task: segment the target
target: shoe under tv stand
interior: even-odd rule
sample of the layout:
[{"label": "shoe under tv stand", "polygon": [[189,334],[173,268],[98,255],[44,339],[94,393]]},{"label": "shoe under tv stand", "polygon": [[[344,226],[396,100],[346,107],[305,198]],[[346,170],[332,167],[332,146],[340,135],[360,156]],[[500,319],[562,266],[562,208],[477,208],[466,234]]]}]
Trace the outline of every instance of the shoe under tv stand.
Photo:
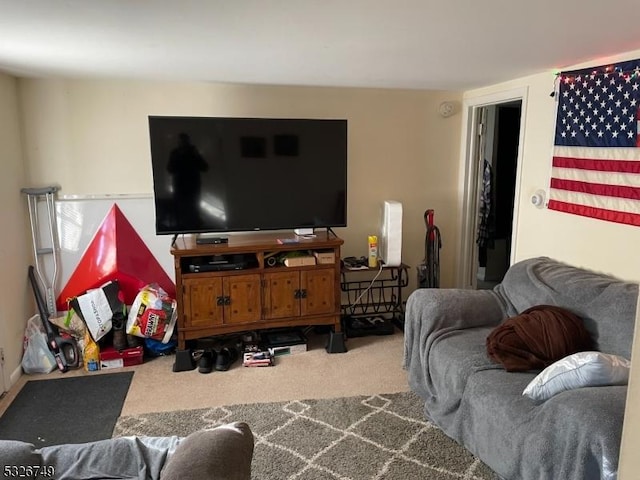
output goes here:
[{"label": "shoe under tv stand", "polygon": [[[343,240],[328,230],[311,238],[301,238],[290,232],[249,233],[229,235],[227,243],[211,244],[199,244],[194,236],[183,236],[175,241],[171,248],[174,261],[176,283],[178,350],[185,350],[189,341],[205,337],[265,329],[317,325],[327,325],[333,327],[327,347],[328,353],[340,353],[346,351],[341,326],[340,251]],[[291,261],[284,263],[284,257],[296,257]],[[309,266],[309,255],[317,262]],[[306,262],[299,258],[307,256]]]}]

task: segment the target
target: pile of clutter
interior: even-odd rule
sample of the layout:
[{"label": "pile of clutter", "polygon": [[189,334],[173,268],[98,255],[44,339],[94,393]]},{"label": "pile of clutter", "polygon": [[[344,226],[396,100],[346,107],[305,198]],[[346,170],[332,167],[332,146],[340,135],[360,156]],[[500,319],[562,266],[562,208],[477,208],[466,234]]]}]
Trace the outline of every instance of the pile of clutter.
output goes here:
[{"label": "pile of clutter", "polygon": [[[275,366],[275,357],[301,352],[307,352],[307,340],[303,332],[297,329],[275,329],[258,332],[247,332],[239,336],[235,336],[228,339],[220,338],[200,339],[197,346],[192,355],[192,368],[198,367],[200,373],[209,373],[213,370],[220,371],[226,371],[240,358],[244,367],[266,367]],[[183,370],[189,370],[188,366]]]},{"label": "pile of clutter", "polygon": [[247,332],[240,335],[233,335],[226,337],[220,337],[202,338],[197,341],[197,346],[192,352],[192,361],[191,368],[186,367],[175,371],[189,370],[197,367],[200,373],[209,373],[213,371],[226,371],[240,359],[243,367],[266,367],[275,365],[275,357],[296,352],[307,350],[306,337],[299,331],[270,330],[261,332]]},{"label": "pile of clutter", "polygon": [[[156,356],[170,353],[176,348],[175,329],[177,313],[176,302],[158,284],[149,284],[140,289],[131,305],[126,305],[118,281],[110,280],[99,288],[91,289],[67,301],[68,310],[48,319],[60,335],[77,346],[76,352],[68,356],[76,355],[76,361],[73,367],[83,366],[84,370],[89,371],[141,364],[145,354]],[[37,315],[29,320],[26,331],[22,366],[25,373],[50,373],[56,366],[56,359],[47,344],[47,337],[41,317]]]}]

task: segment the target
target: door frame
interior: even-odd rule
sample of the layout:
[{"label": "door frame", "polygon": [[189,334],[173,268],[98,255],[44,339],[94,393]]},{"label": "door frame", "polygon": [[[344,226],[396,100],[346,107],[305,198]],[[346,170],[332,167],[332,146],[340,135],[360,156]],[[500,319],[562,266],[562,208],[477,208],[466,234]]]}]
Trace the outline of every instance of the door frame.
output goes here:
[{"label": "door frame", "polygon": [[511,244],[510,264],[514,263],[517,246],[519,203],[521,187],[522,166],[528,86],[505,90],[494,93],[465,98],[463,102],[462,115],[462,131],[460,169],[461,217],[456,278],[456,284],[458,288],[474,289],[476,285],[475,277],[477,272],[477,258],[476,237],[478,214],[479,170],[476,158],[479,146],[478,137],[478,113],[482,107],[501,104],[519,100],[521,104],[519,140],[516,171]]},{"label": "door frame", "polygon": [[4,344],[0,343],[0,398],[3,398],[2,397],[7,390],[6,388],[5,379],[5,373],[4,369],[5,365],[4,350],[5,352]]}]

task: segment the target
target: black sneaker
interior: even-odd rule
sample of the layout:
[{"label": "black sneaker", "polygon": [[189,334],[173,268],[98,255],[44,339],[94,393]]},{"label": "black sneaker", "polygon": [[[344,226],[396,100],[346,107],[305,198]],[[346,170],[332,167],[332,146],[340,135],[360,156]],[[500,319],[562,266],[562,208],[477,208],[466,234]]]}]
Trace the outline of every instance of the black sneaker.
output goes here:
[{"label": "black sneaker", "polygon": [[198,369],[200,373],[209,373],[212,371],[214,360],[214,352],[211,350],[204,350],[198,362]]},{"label": "black sneaker", "polygon": [[217,353],[217,357],[215,363],[215,369],[218,371],[227,371],[236,360],[238,359],[239,355],[238,351],[235,347],[231,346],[232,347],[224,347]]}]

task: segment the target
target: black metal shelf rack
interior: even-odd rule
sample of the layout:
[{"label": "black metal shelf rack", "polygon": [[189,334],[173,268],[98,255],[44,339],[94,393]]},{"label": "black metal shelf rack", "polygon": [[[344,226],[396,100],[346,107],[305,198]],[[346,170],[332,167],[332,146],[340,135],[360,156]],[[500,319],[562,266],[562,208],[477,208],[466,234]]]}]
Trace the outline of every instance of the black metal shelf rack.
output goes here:
[{"label": "black metal shelf rack", "polygon": [[402,289],[408,285],[408,274],[409,266],[404,263],[398,266],[384,266],[381,270],[377,268],[372,268],[352,270],[343,266],[341,270],[341,290],[343,294],[341,304],[342,316],[355,318],[372,317],[379,317],[389,320],[400,329],[404,330],[404,303],[402,299]]}]

